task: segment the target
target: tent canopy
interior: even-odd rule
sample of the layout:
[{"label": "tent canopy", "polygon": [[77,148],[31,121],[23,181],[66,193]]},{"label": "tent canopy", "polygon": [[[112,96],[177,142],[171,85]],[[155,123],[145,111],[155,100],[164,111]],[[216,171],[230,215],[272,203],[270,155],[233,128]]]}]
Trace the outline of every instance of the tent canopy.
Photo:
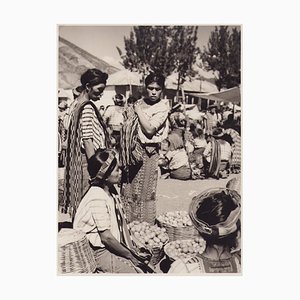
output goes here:
[{"label": "tent canopy", "polygon": [[142,75],[137,72],[132,72],[126,69],[123,70],[121,70],[111,75],[110,74],[107,81],[107,85],[110,86],[133,85],[136,86],[141,86],[142,84]]},{"label": "tent canopy", "polygon": [[[201,80],[192,78],[191,80],[187,78],[187,79],[182,85],[183,90],[191,92],[196,92],[200,93],[201,92],[205,93],[216,92],[218,91],[217,86],[212,83],[206,80]],[[172,74],[166,78],[166,82],[165,83],[166,89],[177,90],[177,87],[178,73],[174,73]]]},{"label": "tent canopy", "polygon": [[193,95],[195,96],[210,100],[213,100],[219,102],[230,102],[236,104],[241,102],[241,100],[240,87],[235,87],[216,93],[209,93]]}]

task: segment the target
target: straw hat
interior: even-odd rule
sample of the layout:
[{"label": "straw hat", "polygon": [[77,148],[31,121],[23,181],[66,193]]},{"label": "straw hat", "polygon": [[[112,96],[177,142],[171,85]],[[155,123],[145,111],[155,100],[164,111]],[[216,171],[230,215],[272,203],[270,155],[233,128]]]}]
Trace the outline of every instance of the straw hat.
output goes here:
[{"label": "straw hat", "polygon": [[224,136],[225,133],[223,128],[218,127],[214,129],[213,128],[212,135],[212,136],[216,138],[220,138]]},{"label": "straw hat", "polygon": [[217,108],[217,105],[210,105],[210,107],[209,105],[207,109],[209,110],[215,108]]}]

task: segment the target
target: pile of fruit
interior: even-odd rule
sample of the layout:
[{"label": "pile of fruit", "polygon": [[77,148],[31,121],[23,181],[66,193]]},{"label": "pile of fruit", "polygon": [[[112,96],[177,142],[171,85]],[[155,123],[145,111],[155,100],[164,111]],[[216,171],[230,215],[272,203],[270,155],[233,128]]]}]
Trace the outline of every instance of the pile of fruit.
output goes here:
[{"label": "pile of fruit", "polygon": [[168,242],[169,238],[167,232],[166,234],[166,229],[162,228],[161,228],[156,225],[151,226],[149,223],[145,222],[133,221],[133,222],[129,224],[129,229],[130,227],[131,232],[136,239],[147,247],[151,249],[155,247],[161,248]]},{"label": "pile of fruit", "polygon": [[173,212],[167,212],[163,214],[158,217],[158,221],[161,223],[164,223],[171,226],[176,227],[182,227],[191,226],[193,225],[191,220],[189,216],[187,211],[175,211]]},{"label": "pile of fruit", "polygon": [[174,260],[179,259],[189,258],[195,256],[199,253],[201,254],[205,249],[206,245],[205,239],[198,237],[192,240],[178,240],[168,243],[165,247],[165,251],[168,256]]}]

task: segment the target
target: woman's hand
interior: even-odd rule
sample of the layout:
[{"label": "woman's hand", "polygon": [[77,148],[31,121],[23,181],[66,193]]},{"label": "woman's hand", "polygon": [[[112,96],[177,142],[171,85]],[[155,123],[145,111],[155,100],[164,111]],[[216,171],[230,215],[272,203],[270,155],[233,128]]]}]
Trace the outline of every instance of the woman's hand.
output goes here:
[{"label": "woman's hand", "polygon": [[137,103],[135,103],[133,107],[135,112],[135,113],[139,115],[140,111],[141,113],[141,108],[139,104]]},{"label": "woman's hand", "polygon": [[143,270],[147,268],[147,264],[141,260],[137,259],[134,255],[131,255],[131,257],[129,259],[135,266]]}]

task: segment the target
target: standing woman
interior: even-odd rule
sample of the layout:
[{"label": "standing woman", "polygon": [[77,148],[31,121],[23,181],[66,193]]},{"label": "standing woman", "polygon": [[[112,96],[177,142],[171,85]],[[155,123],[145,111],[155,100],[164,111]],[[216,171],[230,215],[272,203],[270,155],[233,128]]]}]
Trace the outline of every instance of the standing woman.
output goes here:
[{"label": "standing woman", "polygon": [[68,130],[66,158],[64,188],[64,194],[63,213],[69,212],[73,218],[77,208],[82,198],[89,186],[89,176],[87,168],[87,161],[94,154],[97,149],[106,149],[109,145],[109,139],[104,122],[94,102],[100,99],[105,88],[108,75],[97,69],[88,69],[81,77],[81,82],[82,86],[79,89],[81,92],[77,99],[76,105],[70,117],[70,121]]},{"label": "standing woman", "polygon": [[156,194],[158,174],[159,144],[168,136],[168,123],[169,103],[167,99],[161,99],[161,95],[165,85],[165,79],[162,75],[151,73],[145,78],[146,93],[146,97],[139,100],[133,105],[132,111],[125,114],[129,117],[124,122],[121,139],[121,157],[123,169],[122,178],[121,194],[126,210],[127,216],[130,222],[134,220],[145,221],[153,225],[156,217]]}]

